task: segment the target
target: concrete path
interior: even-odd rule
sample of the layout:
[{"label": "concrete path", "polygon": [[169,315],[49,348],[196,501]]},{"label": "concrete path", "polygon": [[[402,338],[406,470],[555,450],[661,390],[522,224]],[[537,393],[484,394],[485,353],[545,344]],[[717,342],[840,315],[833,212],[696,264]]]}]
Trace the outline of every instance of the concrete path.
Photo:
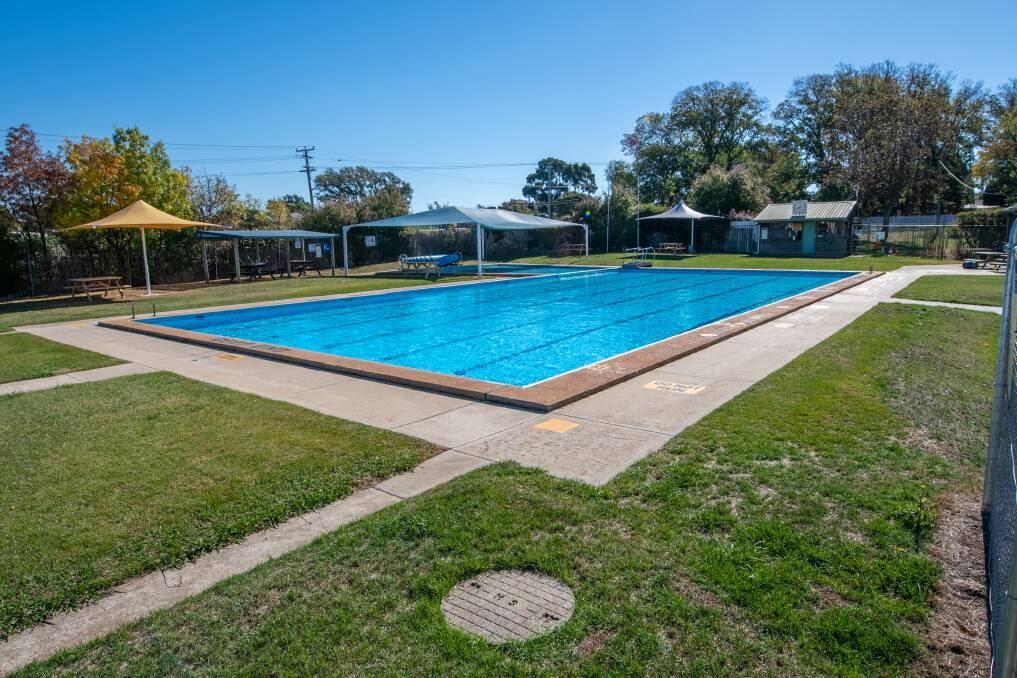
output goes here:
[{"label": "concrete path", "polygon": [[970,274],[954,267],[905,267],[548,414],[494,405],[158,339],[125,333],[78,322],[21,328],[33,334],[134,362],[151,370],[168,370],[192,378],[307,407],[321,412],[413,435],[450,448],[406,474],[394,477],[323,508],[251,536],[238,544],[207,555],[175,571],[152,573],[122,585],[115,592],[97,602],[16,635],[0,646],[0,674],[98,637],[123,624],[169,606],[216,583],[310,542],[316,537],[487,464],[506,459],[543,469],[556,476],[602,485],[691,424],[842,328],[925,273]]},{"label": "concrete path", "polygon": [[997,306],[978,305],[947,302],[942,302],[926,300],[917,300],[902,298],[891,298],[886,301],[908,305],[915,305],[934,306],[992,313],[998,314],[1002,314],[1002,308]]},{"label": "concrete path", "polygon": [[0,384],[0,396],[49,389],[64,385],[100,381],[117,377],[146,373],[155,371],[153,368],[135,363],[127,363],[117,365],[41,378]]}]

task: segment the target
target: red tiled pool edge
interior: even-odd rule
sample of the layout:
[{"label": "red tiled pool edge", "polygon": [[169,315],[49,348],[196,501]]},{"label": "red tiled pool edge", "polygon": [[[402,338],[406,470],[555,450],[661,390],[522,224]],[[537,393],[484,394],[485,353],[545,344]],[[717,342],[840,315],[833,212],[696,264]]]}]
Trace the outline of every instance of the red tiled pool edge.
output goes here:
[{"label": "red tiled pool edge", "polygon": [[321,369],[464,397],[495,402],[542,411],[553,410],[643,373],[683,357],[879,276],[882,272],[858,274],[724,320],[699,327],[684,333],[527,387],[518,387],[376,362],[226,337],[127,320],[100,321],[98,326],[132,332]]}]

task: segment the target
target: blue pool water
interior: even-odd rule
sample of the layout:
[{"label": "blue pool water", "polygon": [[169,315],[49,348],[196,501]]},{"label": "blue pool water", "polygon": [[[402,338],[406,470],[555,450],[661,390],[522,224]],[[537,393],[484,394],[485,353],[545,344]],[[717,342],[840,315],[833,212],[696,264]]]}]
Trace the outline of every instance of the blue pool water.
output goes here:
[{"label": "blue pool water", "polygon": [[[529,274],[533,275],[552,274],[574,271],[595,270],[602,270],[606,267],[586,266],[572,266],[529,264],[489,264],[485,263],[484,268],[485,273],[492,274]],[[442,275],[464,275],[476,274],[477,270],[476,265],[454,265],[441,268]]]},{"label": "blue pool water", "polygon": [[713,322],[853,275],[841,272],[747,271],[657,269],[631,270],[613,269],[497,281],[479,284],[398,291],[375,295],[150,319],[142,322],[515,385],[525,386]]}]

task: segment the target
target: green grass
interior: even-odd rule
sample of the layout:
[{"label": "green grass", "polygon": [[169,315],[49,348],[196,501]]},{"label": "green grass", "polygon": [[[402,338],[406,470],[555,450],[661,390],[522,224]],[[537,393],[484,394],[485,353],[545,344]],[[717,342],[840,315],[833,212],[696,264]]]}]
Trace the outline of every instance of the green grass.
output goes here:
[{"label": "green grass", "polygon": [[[939,308],[883,305],[714,412],[601,490],[506,464],[487,467],[325,536],[310,545],[92,643],[25,670],[22,675],[130,674],[137,676],[209,674],[456,675],[897,675],[908,671],[925,650],[919,638],[940,572],[926,549],[938,493],[975,487],[986,440],[998,316]],[[457,581],[488,568],[529,568],[562,578],[576,591],[577,613],[561,630],[528,642],[493,647],[444,625],[439,601]]]},{"label": "green grass", "polygon": [[0,498],[4,514],[0,526],[0,636],[38,622],[55,611],[70,608],[134,576],[158,568],[170,567],[265,527],[343,497],[358,487],[409,469],[438,451],[430,443],[315,413],[308,410],[161,372],[0,398],[0,465]]},{"label": "green grass", "polygon": [[[782,257],[768,257],[740,254],[704,254],[684,256],[658,255],[654,263],[656,267],[673,267],[724,268],[839,270],[850,271],[890,271],[908,265],[942,265],[952,263],[944,260],[907,257],[879,257],[869,256],[834,258]],[[589,257],[551,257],[547,256],[522,258],[512,263],[562,264],[621,265],[624,260],[621,253],[593,254]]]},{"label": "green grass", "polygon": [[118,364],[123,361],[89,351],[76,348],[27,334],[11,332],[0,334],[0,383],[4,383],[46,377]]},{"label": "green grass", "polygon": [[[154,304],[156,312],[212,306],[247,303],[322,295],[358,292],[390,288],[434,284],[432,280],[402,279],[322,277],[316,276],[272,281],[258,281],[236,285],[224,284],[163,293],[151,298],[131,298],[124,301],[118,297],[87,302],[81,299],[28,300],[0,303],[0,332],[16,326],[98,318],[130,314],[132,302],[139,313],[151,313]],[[440,282],[450,282],[462,278],[443,278]]]},{"label": "green grass", "polygon": [[1001,306],[1005,280],[1004,276],[986,276],[928,275],[920,278],[893,296],[900,298],[955,303],[995,306]]}]

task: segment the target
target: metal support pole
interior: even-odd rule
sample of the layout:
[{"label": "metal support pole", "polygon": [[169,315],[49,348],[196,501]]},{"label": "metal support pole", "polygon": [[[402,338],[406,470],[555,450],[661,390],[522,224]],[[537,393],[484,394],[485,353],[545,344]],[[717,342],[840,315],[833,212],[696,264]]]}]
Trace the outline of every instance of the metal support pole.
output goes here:
[{"label": "metal support pole", "polygon": [[695,219],[691,219],[691,228],[690,241],[688,250],[691,254],[695,252],[695,244],[694,240],[695,228]]},{"label": "metal support pole", "polygon": [[329,239],[330,245],[331,269],[331,274],[334,278],[336,274],[335,255],[335,240],[334,236]]},{"label": "metal support pole", "polygon": [[238,284],[241,280],[240,255],[239,252],[239,241],[234,238],[233,243],[235,269],[236,281]]},{"label": "metal support pole", "polygon": [[210,281],[209,269],[207,255],[207,242],[203,238],[201,242],[202,257],[204,276],[205,282],[207,285]]},{"label": "metal support pole", "polygon": [[589,226],[586,224],[584,224],[584,243],[585,257],[589,257],[590,252],[589,251]]},{"label": "metal support pole", "polygon": [[140,229],[141,233],[141,240],[143,259],[143,266],[145,275],[146,289],[146,296],[151,296],[152,294],[151,290],[149,264],[148,262],[145,230],[144,226]]},{"label": "metal support pole", "polygon": [[351,227],[347,225],[348,226],[343,226],[342,233],[343,264],[344,266],[344,277],[349,277],[349,268],[348,245],[348,232]]},{"label": "metal support pole", "polygon": [[477,223],[476,226],[477,248],[477,257],[478,261],[477,266],[477,274],[480,278],[483,274],[483,228],[481,224]]},{"label": "metal support pole", "polygon": [[291,254],[292,244],[287,237],[286,241],[286,254],[287,276],[288,278],[292,278],[291,263]]}]

